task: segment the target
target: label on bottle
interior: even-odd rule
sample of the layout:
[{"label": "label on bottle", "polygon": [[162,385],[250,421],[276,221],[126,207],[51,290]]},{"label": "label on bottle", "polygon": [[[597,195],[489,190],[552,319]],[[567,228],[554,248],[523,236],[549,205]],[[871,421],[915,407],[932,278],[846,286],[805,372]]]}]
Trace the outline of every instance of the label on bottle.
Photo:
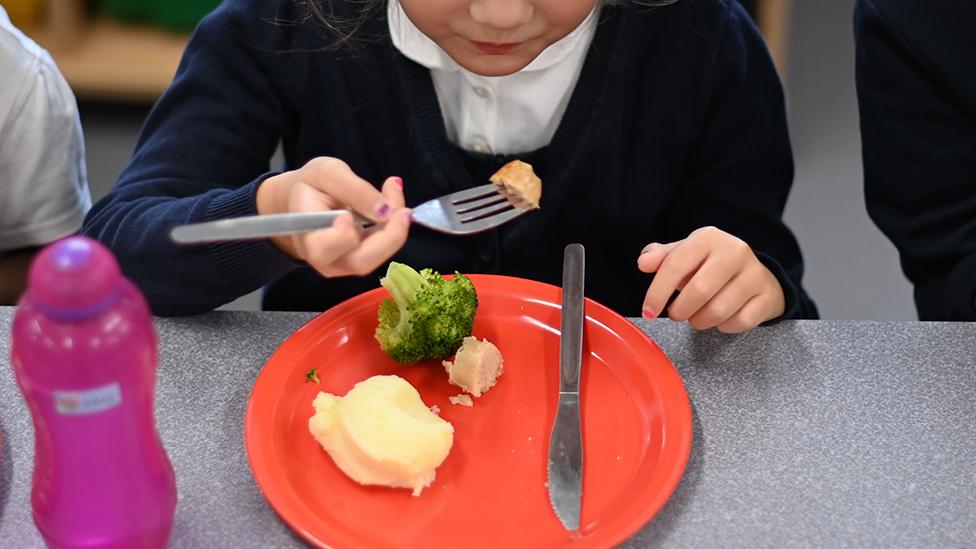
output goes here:
[{"label": "label on bottle", "polygon": [[119,383],[115,382],[101,387],[83,391],[54,391],[53,395],[56,411],[63,415],[80,415],[96,413],[110,409],[119,405],[122,399]]}]

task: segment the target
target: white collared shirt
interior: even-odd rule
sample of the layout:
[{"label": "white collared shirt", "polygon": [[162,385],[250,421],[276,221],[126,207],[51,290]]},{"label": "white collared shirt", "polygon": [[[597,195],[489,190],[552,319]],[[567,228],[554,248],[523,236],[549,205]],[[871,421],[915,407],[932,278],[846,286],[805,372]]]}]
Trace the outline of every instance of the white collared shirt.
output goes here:
[{"label": "white collared shirt", "polygon": [[0,7],[0,130],[0,255],[15,249],[43,245],[78,230],[91,204],[86,175],[83,139],[75,97],[48,53],[12,25],[5,11]]},{"label": "white collared shirt", "polygon": [[529,152],[549,144],[562,118],[580,73],[588,48],[596,31],[599,3],[576,29],[544,50],[527,66],[517,73],[499,77],[488,77],[475,74],[461,67],[410,21],[397,0],[388,0],[388,25],[394,46],[406,57],[430,70],[449,140],[466,150],[483,153],[508,154]]}]

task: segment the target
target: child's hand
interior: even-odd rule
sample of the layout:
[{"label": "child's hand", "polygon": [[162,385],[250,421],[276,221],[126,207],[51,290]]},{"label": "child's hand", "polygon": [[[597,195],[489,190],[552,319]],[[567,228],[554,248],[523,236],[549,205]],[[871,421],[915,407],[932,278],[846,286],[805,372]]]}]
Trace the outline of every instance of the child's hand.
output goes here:
[{"label": "child's hand", "polygon": [[377,224],[366,230],[355,223],[351,213],[339,216],[329,228],[311,232],[274,237],[270,240],[278,247],[293,257],[303,260],[325,276],[364,275],[373,271],[400,249],[406,240],[410,223],[410,211],[404,208],[404,197],[400,178],[393,177],[386,179],[381,192],[355,174],[345,162],[334,158],[321,157],[310,160],[303,168],[268,178],[257,189],[257,210],[259,214],[316,211],[350,208]]},{"label": "child's hand", "polygon": [[676,321],[688,320],[693,327],[700,330],[716,327],[727,334],[743,332],[783,314],[785,309],[785,297],[778,280],[757,258],[748,244],[736,237],[712,226],[693,231],[686,239],[666,244],[652,243],[645,247],[638,259],[638,269],[648,273],[657,273],[646,294],[643,309],[644,317],[655,318],[663,309],[676,289],[681,292],[668,309],[669,318]]}]

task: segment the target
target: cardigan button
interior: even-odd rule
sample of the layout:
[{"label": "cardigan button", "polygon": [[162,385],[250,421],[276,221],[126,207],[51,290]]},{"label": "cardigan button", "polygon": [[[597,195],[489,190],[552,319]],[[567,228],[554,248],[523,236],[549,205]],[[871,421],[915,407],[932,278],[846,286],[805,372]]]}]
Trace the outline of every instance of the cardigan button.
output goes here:
[{"label": "cardigan button", "polygon": [[488,154],[492,152],[492,150],[487,141],[483,136],[473,136],[469,145],[469,149],[479,153]]}]

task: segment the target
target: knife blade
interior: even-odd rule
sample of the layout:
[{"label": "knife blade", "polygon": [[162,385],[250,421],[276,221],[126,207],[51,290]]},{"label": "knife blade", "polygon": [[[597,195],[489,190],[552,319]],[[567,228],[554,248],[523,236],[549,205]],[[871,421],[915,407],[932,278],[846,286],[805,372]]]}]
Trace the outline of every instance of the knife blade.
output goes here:
[{"label": "knife blade", "polygon": [[582,354],[584,308],[584,277],[585,257],[583,245],[570,243],[564,251],[560,337],[559,397],[557,410],[550,437],[547,475],[548,479],[547,485],[552,506],[558,518],[567,530],[573,531],[579,528],[581,512],[583,460],[581,430],[579,383]]},{"label": "knife blade", "polygon": [[[174,242],[184,244],[203,243],[250,239],[312,231],[329,227],[340,214],[347,210],[326,210],[328,211],[303,212],[263,215],[254,215],[179,226],[171,230],[170,237]],[[356,221],[362,225],[365,220],[357,216]]]}]

